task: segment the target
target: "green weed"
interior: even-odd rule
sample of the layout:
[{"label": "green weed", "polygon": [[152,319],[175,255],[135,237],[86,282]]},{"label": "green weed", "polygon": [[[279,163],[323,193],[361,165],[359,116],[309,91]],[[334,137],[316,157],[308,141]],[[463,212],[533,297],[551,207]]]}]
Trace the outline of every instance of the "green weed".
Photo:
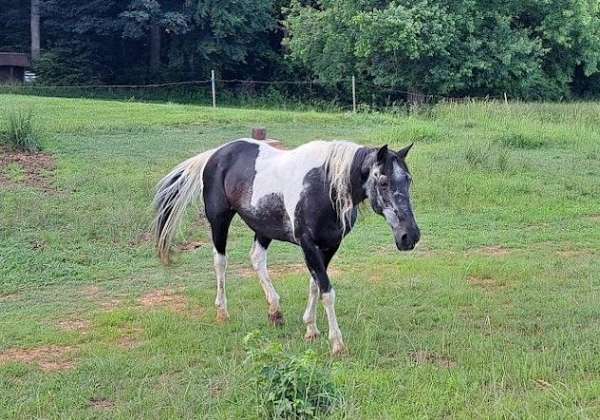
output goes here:
[{"label": "green weed", "polygon": [[0,141],[20,151],[35,152],[41,150],[41,135],[39,127],[34,123],[34,114],[32,110],[26,110],[18,108],[9,110],[6,114],[5,120],[0,131]]},{"label": "green weed", "polygon": [[340,396],[331,378],[331,372],[321,364],[317,354],[312,350],[308,350],[299,355],[286,353],[280,343],[271,343],[262,338],[259,332],[252,332],[245,337],[247,359],[252,373],[251,381],[255,387],[261,417],[274,418],[312,418],[318,415],[329,413],[339,404]]},{"label": "green weed", "polygon": [[509,147],[521,149],[535,149],[543,146],[545,142],[541,139],[536,137],[523,135],[518,133],[505,133],[499,137],[499,142],[503,145]]}]

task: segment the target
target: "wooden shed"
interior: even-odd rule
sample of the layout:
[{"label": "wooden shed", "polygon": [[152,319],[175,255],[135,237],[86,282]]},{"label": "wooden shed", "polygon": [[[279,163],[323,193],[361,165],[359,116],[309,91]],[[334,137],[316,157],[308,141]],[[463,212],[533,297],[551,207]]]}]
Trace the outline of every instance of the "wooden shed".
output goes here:
[{"label": "wooden shed", "polygon": [[25,69],[30,67],[30,60],[28,54],[18,53],[14,53],[0,52],[0,83],[13,83],[17,82],[22,83],[24,80]]}]

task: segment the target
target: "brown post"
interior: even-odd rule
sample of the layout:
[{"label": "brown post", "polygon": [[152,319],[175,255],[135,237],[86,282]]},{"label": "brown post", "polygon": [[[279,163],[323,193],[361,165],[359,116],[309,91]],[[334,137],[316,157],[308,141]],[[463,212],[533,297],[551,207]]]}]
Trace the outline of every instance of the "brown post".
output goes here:
[{"label": "brown post", "polygon": [[256,140],[266,140],[267,136],[267,133],[265,128],[253,128],[252,131],[251,137]]}]

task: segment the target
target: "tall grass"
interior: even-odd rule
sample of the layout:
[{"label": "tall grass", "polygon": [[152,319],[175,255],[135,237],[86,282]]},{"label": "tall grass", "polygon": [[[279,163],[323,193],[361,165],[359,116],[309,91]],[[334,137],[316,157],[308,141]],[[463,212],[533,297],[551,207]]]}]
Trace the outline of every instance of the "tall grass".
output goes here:
[{"label": "tall grass", "polygon": [[34,121],[34,114],[32,110],[18,109],[12,109],[8,111],[0,129],[0,142],[1,142],[19,151],[32,152],[40,151],[42,147],[41,140],[40,130]]}]

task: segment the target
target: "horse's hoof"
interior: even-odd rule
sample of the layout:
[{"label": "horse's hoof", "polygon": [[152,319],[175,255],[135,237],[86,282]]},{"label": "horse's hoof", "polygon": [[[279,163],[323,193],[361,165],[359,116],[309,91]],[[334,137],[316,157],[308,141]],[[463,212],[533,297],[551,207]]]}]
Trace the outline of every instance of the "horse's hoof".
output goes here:
[{"label": "horse's hoof", "polygon": [[331,355],[334,357],[338,357],[343,355],[348,351],[343,343],[333,343],[331,351]]},{"label": "horse's hoof", "polygon": [[284,320],[283,315],[280,311],[276,311],[276,312],[268,314],[269,321],[272,325],[277,326],[281,326],[284,324]]},{"label": "horse's hoof", "polygon": [[305,341],[309,342],[313,342],[319,339],[320,335],[320,332],[317,330],[313,330],[315,331],[307,331],[307,332],[304,337]]},{"label": "horse's hoof", "polygon": [[221,324],[226,323],[229,319],[230,318],[228,313],[227,310],[219,309],[217,309],[217,314],[216,318],[217,322]]}]

